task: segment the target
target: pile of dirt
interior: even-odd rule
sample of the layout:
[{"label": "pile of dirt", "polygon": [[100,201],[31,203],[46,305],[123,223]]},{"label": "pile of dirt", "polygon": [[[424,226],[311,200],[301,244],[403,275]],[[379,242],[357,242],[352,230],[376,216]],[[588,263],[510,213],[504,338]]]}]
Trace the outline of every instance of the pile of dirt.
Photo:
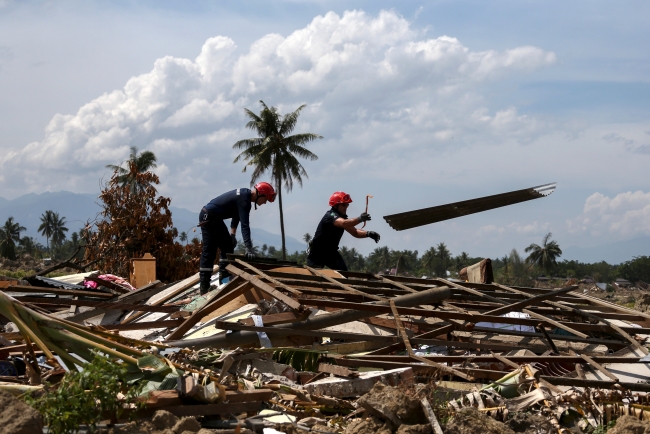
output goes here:
[{"label": "pile of dirt", "polygon": [[200,423],[193,417],[179,418],[168,411],[162,410],[158,410],[150,421],[141,421],[128,423],[125,426],[99,430],[98,434],[190,434],[210,434],[216,431],[208,429],[201,428]]},{"label": "pile of dirt", "polygon": [[407,395],[399,388],[388,386],[378,381],[370,391],[357,400],[357,405],[362,407],[375,416],[388,422],[392,423],[395,428],[405,424],[407,425],[426,424],[428,421],[421,407],[420,401]]},{"label": "pile of dirt", "polygon": [[39,433],[43,431],[43,418],[39,412],[7,392],[0,390],[0,431],[4,434],[26,434]]},{"label": "pile of dirt", "polygon": [[549,419],[537,414],[521,413],[516,413],[507,421],[507,425],[516,433],[534,434],[546,434],[553,433],[556,431]]},{"label": "pile of dirt", "polygon": [[471,407],[468,408],[464,408],[457,412],[448,424],[443,429],[444,434],[514,434],[513,430],[502,422],[499,422]]},{"label": "pile of dirt", "polygon": [[615,426],[607,431],[607,434],[650,434],[650,421],[641,421],[636,418],[632,416],[623,416],[618,418]]}]

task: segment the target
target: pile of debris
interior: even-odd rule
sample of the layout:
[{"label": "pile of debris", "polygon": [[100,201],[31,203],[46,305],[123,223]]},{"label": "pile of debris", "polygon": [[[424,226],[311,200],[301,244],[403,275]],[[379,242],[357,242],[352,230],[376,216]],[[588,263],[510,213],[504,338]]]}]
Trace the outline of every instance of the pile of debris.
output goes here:
[{"label": "pile of debris", "polygon": [[[0,334],[0,389],[24,391],[27,384],[38,388],[44,382],[55,383],[67,370],[76,370],[100,354],[125,365],[146,402],[145,408],[127,409],[123,416],[149,420],[121,427],[116,419],[111,432],[153,432],[166,429],[181,432],[175,425],[187,419],[188,426],[225,432],[253,432],[458,433],[472,430],[462,424],[477,423],[482,432],[523,432],[539,426],[538,432],[588,431],[624,416],[645,420],[650,412],[648,400],[650,370],[646,340],[650,334],[650,314],[630,309],[578,292],[574,286],[557,289],[528,288],[442,279],[422,279],[317,269],[269,260],[246,261],[233,256],[227,268],[233,279],[204,296],[199,296],[198,275],[167,285],[155,281],[133,290],[119,280],[95,273],[84,273],[57,279],[35,277],[25,284],[0,288],[0,313],[5,332]],[[158,427],[153,423],[165,417],[172,421]]]}]

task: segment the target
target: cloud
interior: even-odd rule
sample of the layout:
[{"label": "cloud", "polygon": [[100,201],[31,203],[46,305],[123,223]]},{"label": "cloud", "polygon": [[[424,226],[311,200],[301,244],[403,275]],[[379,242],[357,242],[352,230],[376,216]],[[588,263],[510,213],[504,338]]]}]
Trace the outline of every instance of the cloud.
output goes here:
[{"label": "cloud", "polygon": [[616,145],[620,145],[624,147],[627,151],[639,154],[650,154],[650,144],[638,144],[637,140],[624,137],[617,133],[610,133],[602,137],[609,144]]},{"label": "cloud", "polygon": [[627,237],[638,235],[650,235],[650,192],[636,191],[630,192],[621,193],[612,198],[597,192],[588,197],[581,215],[567,222],[569,231],[576,233],[588,233],[594,235],[601,235],[610,234]]},{"label": "cloud", "polygon": [[[349,11],[341,15],[331,12],[314,18],[310,23],[288,35],[268,34],[255,41],[244,51],[227,35],[207,39],[195,60],[168,56],[157,59],[150,72],[130,78],[122,88],[104,94],[80,107],[75,114],[56,114],[48,124],[42,139],[5,153],[0,162],[5,180],[0,180],[3,189],[15,191],[58,189],[86,191],[89,177],[100,177],[106,164],[116,164],[128,157],[130,145],[153,150],[165,165],[163,190],[192,195],[195,186],[236,177],[241,169],[230,164],[235,155],[230,146],[239,139],[253,135],[245,126],[244,108],[257,109],[260,98],[286,112],[307,103],[297,130],[317,132],[327,139],[313,145],[321,154],[321,173],[334,166],[340,171],[361,170],[368,176],[387,178],[395,175],[407,180],[420,173],[408,168],[411,163],[433,158],[446,150],[470,146],[478,139],[487,144],[510,140],[526,144],[549,131],[551,123],[519,112],[515,106],[491,109],[480,91],[482,84],[543,68],[556,63],[556,54],[537,47],[523,46],[505,50],[472,51],[456,38],[444,35],[428,39],[412,28],[410,22],[392,10],[370,15],[362,11]],[[382,160],[407,169],[392,174],[373,169]]]}]

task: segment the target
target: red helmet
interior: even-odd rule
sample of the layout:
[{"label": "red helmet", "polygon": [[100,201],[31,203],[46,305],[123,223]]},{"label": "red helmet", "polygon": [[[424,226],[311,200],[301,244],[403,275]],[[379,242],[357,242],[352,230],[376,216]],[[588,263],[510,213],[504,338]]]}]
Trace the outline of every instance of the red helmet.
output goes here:
[{"label": "red helmet", "polygon": [[260,182],[254,185],[254,189],[255,188],[259,196],[263,196],[267,197],[269,202],[274,202],[276,195],[276,193],[272,185],[266,182]]},{"label": "red helmet", "polygon": [[341,191],[336,191],[338,192],[333,193],[330,198],[329,201],[329,205],[331,206],[335,206],[339,204],[344,204],[353,202],[350,196],[350,195],[346,193]]}]

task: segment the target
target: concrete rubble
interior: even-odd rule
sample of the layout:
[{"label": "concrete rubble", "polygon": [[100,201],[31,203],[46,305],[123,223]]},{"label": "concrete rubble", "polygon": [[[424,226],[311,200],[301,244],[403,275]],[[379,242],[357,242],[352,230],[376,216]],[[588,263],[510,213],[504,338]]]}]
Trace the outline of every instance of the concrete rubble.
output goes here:
[{"label": "concrete rubble", "polygon": [[[650,432],[650,358],[647,347],[650,330],[650,313],[620,306],[577,291],[575,286],[552,289],[513,287],[492,283],[489,259],[469,270],[467,280],[424,279],[316,269],[265,259],[247,261],[233,255],[227,268],[233,278],[217,288],[219,270],[215,266],[213,290],[203,297],[199,293],[197,275],[170,284],[154,281],[133,290],[117,277],[89,271],[59,280],[39,276],[0,287],[0,401],[23,403],[13,397],[40,391],[45,383],[54,388],[67,371],[92,360],[94,349],[140,374],[134,384],[143,385],[142,408],[127,408],[119,420],[105,420],[101,432],[227,433],[233,432],[455,433],[586,433],[616,423],[616,432]],[[5,420],[3,410],[0,425],[17,422]]]}]

